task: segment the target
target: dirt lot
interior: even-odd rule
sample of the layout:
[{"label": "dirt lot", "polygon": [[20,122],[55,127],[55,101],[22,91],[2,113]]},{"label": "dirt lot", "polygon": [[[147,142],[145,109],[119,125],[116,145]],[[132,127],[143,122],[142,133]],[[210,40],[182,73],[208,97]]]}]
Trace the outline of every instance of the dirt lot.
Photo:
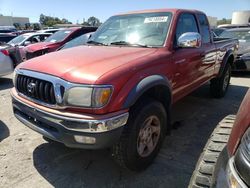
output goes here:
[{"label": "dirt lot", "polygon": [[211,99],[208,92],[209,86],[206,85],[174,105],[174,113],[175,128],[170,136],[166,137],[163,147],[155,161],[146,171],[139,173],[135,173],[123,170],[112,161],[108,150],[96,151],[90,151],[67,148],[60,144],[53,144],[45,142],[40,135],[27,128],[16,120],[13,116],[11,106],[11,100],[9,90],[12,86],[11,76],[0,78],[0,187],[81,187],[172,187],[187,187],[188,183],[196,162],[203,147],[216,124],[225,116],[229,114],[235,114],[250,84],[250,74],[246,75],[238,75],[232,79],[228,93],[224,99]]}]

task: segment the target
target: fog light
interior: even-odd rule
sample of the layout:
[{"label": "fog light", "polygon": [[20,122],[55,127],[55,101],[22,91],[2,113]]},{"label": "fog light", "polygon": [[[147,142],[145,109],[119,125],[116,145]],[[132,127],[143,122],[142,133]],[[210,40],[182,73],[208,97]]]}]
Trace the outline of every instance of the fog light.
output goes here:
[{"label": "fog light", "polygon": [[93,137],[89,137],[85,136],[75,135],[74,138],[76,142],[86,144],[95,144],[96,143],[96,139]]}]

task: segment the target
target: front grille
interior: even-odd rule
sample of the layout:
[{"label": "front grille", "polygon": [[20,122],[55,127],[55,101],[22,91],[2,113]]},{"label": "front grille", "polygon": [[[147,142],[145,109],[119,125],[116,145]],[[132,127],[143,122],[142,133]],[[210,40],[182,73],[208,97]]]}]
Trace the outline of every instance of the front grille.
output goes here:
[{"label": "front grille", "polygon": [[51,105],[55,105],[56,103],[55,97],[53,84],[50,82],[35,78],[23,75],[18,75],[16,81],[16,89],[17,89],[19,93],[21,93],[26,96],[30,98],[34,99],[40,102],[46,103]]}]

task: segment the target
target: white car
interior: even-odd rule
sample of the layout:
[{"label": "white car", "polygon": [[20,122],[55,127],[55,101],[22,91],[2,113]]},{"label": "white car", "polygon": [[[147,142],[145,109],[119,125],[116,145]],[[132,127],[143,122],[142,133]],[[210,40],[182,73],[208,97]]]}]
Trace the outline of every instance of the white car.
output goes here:
[{"label": "white car", "polygon": [[6,44],[7,45],[1,45],[0,48],[0,77],[3,76],[7,75],[13,72],[14,68],[14,64],[12,58],[11,60],[10,54],[8,50],[8,49],[10,46]]},{"label": "white car", "polygon": [[37,33],[27,33],[20,35],[16,37],[7,43],[10,44],[12,46],[28,46],[29,44],[33,44],[38,42],[42,42],[43,41],[51,35],[53,33],[39,33],[35,32]]}]

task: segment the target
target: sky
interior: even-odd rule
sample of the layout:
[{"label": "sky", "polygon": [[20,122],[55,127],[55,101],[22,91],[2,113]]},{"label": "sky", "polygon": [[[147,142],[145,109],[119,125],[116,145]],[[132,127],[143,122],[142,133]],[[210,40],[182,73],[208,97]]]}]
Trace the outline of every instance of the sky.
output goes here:
[{"label": "sky", "polygon": [[31,22],[38,22],[40,14],[42,13],[49,16],[57,17],[61,18],[65,18],[74,23],[82,23],[83,19],[87,19],[91,16],[94,16],[98,18],[103,22],[111,16],[115,14],[129,11],[134,10],[152,9],[161,8],[174,8],[197,9],[205,12],[207,15],[217,17],[218,19],[227,18],[231,18],[233,12],[241,10],[250,10],[250,0],[87,0],[20,0],[0,0],[0,14],[7,15],[12,16],[10,15],[16,16],[29,17]]}]

